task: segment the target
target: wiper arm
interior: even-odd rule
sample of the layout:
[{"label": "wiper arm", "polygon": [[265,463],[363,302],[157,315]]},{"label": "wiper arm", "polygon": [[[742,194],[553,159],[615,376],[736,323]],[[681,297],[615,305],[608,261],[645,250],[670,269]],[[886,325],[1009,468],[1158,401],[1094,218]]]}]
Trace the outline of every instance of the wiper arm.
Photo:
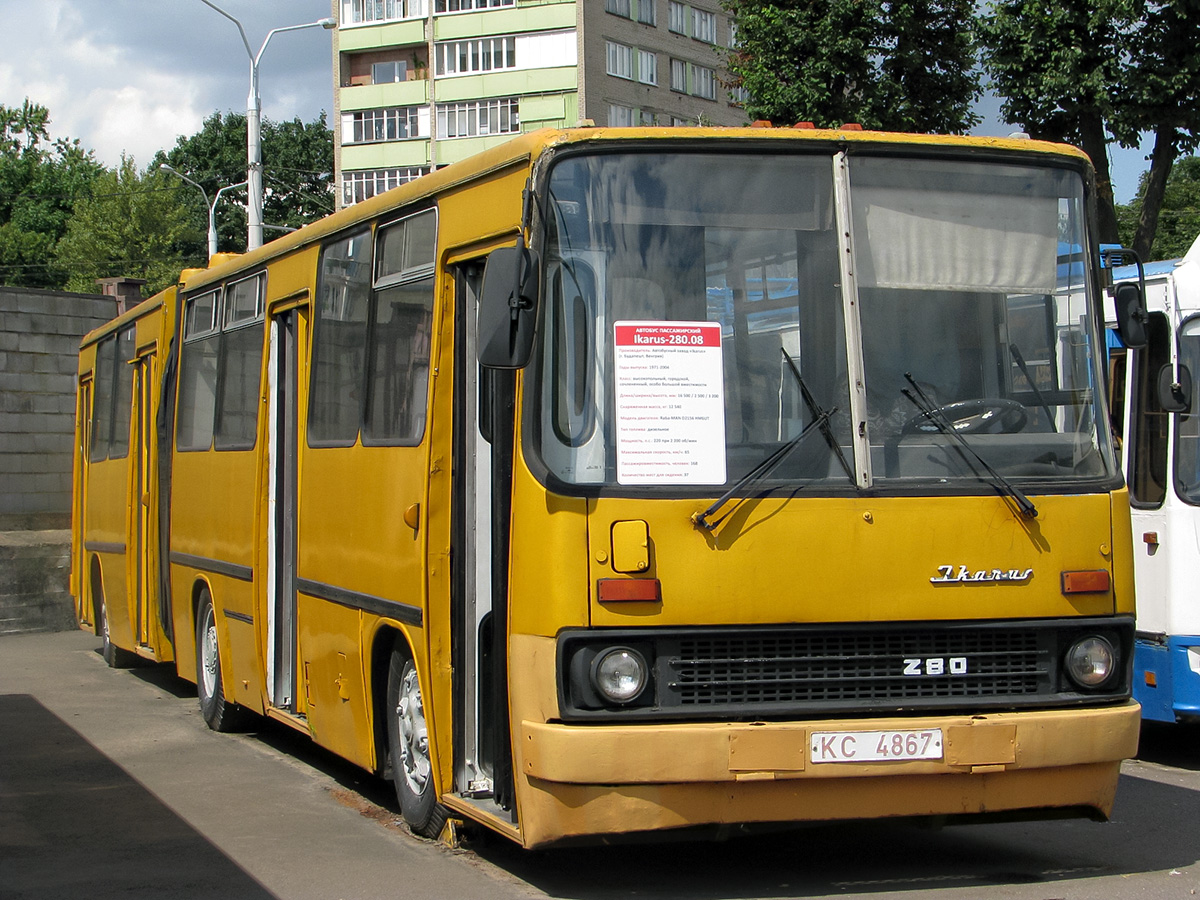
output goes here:
[{"label": "wiper arm", "polygon": [[1051,429],[1057,433],[1054,417],[1045,399],[1029,373],[1026,363],[1016,343],[1009,343],[1009,351],[1011,356],[1028,383],[1032,392],[1044,411],[1046,412]]},{"label": "wiper arm", "polygon": [[993,479],[993,484],[1006,496],[1014,501],[1021,515],[1027,518],[1036,518],[1038,514],[1036,507],[1029,498],[1002,475],[995,470],[946,419],[939,409],[930,401],[910,373],[905,372],[904,376],[916,393],[902,388],[902,393],[917,407],[926,420],[930,422],[943,434],[951,437],[979,463]]},{"label": "wiper arm", "polygon": [[774,451],[749,471],[706,509],[692,516],[692,522],[710,532],[714,530],[745,501],[744,497],[727,512],[718,519],[710,521],[710,517],[737,493],[746,487],[766,477],[780,465],[797,445],[816,428],[828,428],[827,421],[838,410],[834,408],[806,426],[800,433]]},{"label": "wiper arm", "polygon": [[819,425],[828,445],[836,456],[850,481],[856,484],[856,479],[853,471],[846,459],[838,442],[829,425],[829,419],[832,414],[827,415],[817,403],[808,388],[794,362],[782,346],[781,353],[799,385],[803,399],[810,413],[814,417],[815,423]]},{"label": "wiper arm", "polygon": [[800,433],[775,450],[748,472],[707,508],[691,517],[694,523],[710,532],[716,528],[744,502],[744,497],[719,519],[710,520],[711,516],[740,491],[766,477],[780,465],[797,445],[816,428],[825,436],[827,442],[837,457],[850,480],[854,482],[854,475],[837,442],[829,422],[838,409],[824,410],[815,400],[794,363],[781,346],[781,352],[799,384],[804,401],[813,419]]}]

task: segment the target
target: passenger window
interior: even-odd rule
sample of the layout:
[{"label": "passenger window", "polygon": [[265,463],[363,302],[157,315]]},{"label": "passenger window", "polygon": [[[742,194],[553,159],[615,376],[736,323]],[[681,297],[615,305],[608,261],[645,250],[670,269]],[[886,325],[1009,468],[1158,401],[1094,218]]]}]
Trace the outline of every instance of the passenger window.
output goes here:
[{"label": "passenger window", "polygon": [[262,321],[264,274],[260,274],[228,285],[225,290],[225,323],[219,363],[219,401],[214,441],[217,450],[241,450],[253,448],[256,440],[263,339]]},{"label": "passenger window", "polygon": [[371,243],[369,231],[363,231],[326,245],[322,253],[318,280],[315,330],[308,424],[308,439],[311,446],[351,446],[357,439],[362,409],[363,382],[366,369],[366,339],[371,287]]}]

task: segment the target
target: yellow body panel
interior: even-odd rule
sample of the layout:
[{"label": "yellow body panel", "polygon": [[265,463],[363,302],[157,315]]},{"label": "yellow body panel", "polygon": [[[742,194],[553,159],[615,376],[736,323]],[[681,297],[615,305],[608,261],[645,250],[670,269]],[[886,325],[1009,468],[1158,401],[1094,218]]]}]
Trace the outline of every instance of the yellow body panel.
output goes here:
[{"label": "yellow body panel", "polygon": [[[633,518],[648,522],[653,555],[646,576],[662,581],[662,605],[592,602],[592,626],[875,621],[1008,618],[1017,610],[1025,617],[1113,614],[1115,601],[1111,593],[1064,596],[1059,578],[1062,570],[1112,569],[1112,535],[1110,497],[1103,495],[1037,497],[1039,517],[1024,520],[1001,498],[967,497],[842,499],[773,497],[745,503],[736,515],[710,535],[690,520],[706,501],[642,501],[602,498],[594,502],[589,531],[593,579],[625,577],[609,563],[612,524]],[[1034,570],[1027,581],[1013,582],[933,584],[942,565],[977,572]]]}]

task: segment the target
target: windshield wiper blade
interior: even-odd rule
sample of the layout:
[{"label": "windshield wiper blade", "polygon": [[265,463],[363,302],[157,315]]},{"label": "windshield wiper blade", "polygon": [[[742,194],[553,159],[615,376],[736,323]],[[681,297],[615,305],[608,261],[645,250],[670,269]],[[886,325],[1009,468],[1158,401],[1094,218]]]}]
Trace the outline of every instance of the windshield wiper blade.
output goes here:
[{"label": "windshield wiper blade", "polygon": [[905,372],[904,376],[917,394],[905,389],[901,391],[918,409],[927,421],[931,423],[943,434],[951,437],[983,467],[993,480],[993,485],[999,489],[1002,494],[1014,501],[1021,515],[1027,518],[1036,518],[1038,514],[1036,507],[1029,498],[1006,478],[994,469],[946,419],[939,409],[930,401],[910,373]]},{"label": "windshield wiper blade", "polygon": [[711,532],[739,507],[747,498],[743,498],[726,513],[718,519],[710,521],[710,517],[737,493],[766,477],[779,466],[799,443],[815,429],[819,429],[837,457],[850,480],[854,482],[854,475],[837,442],[829,422],[838,409],[824,410],[815,400],[794,363],[781,346],[781,352],[798,383],[805,403],[814,419],[800,431],[801,432],[771,453],[748,472],[707,508],[691,517],[694,523]]},{"label": "windshield wiper blade", "polygon": [[781,353],[799,385],[803,399],[815,421],[819,425],[828,445],[836,456],[850,481],[856,483],[855,475],[834,435],[829,423],[829,417],[833,414],[826,415],[812,395],[793,360],[782,346]]},{"label": "windshield wiper blade", "polygon": [[1033,394],[1047,416],[1049,424],[1053,432],[1057,433],[1053,415],[1047,402],[1031,376],[1021,352],[1015,343],[1009,343],[1010,354],[1026,380]]},{"label": "windshield wiper blade", "polygon": [[746,487],[766,477],[779,466],[795,447],[816,428],[828,428],[827,421],[838,409],[834,408],[803,428],[800,433],[775,450],[744,475],[706,509],[692,516],[692,522],[710,532],[714,530],[746,500],[745,496],[720,518],[710,522],[709,518],[735,495]]}]

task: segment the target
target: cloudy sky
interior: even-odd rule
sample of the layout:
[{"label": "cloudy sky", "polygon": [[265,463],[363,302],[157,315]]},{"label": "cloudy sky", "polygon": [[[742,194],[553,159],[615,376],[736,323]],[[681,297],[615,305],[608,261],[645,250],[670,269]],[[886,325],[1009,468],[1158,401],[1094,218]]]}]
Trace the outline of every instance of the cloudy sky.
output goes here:
[{"label": "cloudy sky", "polygon": [[[197,0],[0,0],[0,105],[17,106],[27,97],[51,110],[51,136],[77,138],[108,166],[116,165],[124,151],[144,167],[157,150],[171,148],[179,136],[198,132],[203,119],[215,111],[245,111],[249,80],[249,58],[234,24]],[[274,35],[263,56],[259,72],[263,115],[276,121],[298,117],[307,122],[332,109],[331,35],[321,28]],[[316,21],[331,14],[329,0],[214,0],[242,22],[254,53],[272,28]],[[1128,202],[1135,193],[1147,150],[1111,151],[1117,202]],[[976,131],[987,134],[1007,134],[1013,130],[993,118]]]},{"label": "cloudy sky", "polygon": [[[108,166],[116,165],[124,151],[144,167],[157,150],[173,147],[178,136],[194,134],[213,111],[245,111],[249,84],[249,58],[235,24],[196,0],[0,0],[0,104],[18,107],[26,97],[50,109],[52,137],[78,138]],[[258,68],[263,115],[276,121],[298,117],[307,122],[332,109],[331,34],[320,27],[273,35]],[[213,0],[242,23],[255,54],[271,29],[316,21],[331,14],[330,0]]]}]

